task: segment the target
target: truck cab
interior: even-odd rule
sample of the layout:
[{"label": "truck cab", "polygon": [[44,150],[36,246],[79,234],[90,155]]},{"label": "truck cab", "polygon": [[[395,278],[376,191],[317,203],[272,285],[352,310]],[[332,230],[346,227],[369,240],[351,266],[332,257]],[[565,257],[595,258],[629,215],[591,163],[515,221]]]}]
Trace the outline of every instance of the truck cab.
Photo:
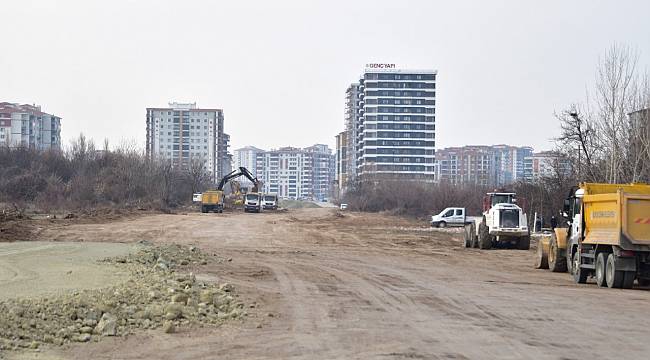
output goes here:
[{"label": "truck cab", "polygon": [[263,202],[263,194],[259,193],[247,193],[244,199],[244,212],[261,212],[263,209],[262,200]]},{"label": "truck cab", "polygon": [[277,194],[264,194],[262,202],[262,206],[264,210],[277,210],[278,208],[278,198]]},{"label": "truck cab", "polygon": [[465,223],[465,208],[453,207],[443,209],[439,214],[431,216],[431,226],[436,227],[443,228],[447,226],[463,226]]}]

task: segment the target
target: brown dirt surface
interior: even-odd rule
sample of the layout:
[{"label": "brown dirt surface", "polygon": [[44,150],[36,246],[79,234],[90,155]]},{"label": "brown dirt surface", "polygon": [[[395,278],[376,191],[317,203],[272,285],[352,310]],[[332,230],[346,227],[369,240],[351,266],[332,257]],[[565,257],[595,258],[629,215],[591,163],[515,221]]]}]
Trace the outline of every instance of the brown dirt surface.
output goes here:
[{"label": "brown dirt surface", "polygon": [[50,224],[39,231],[39,240],[54,241],[134,242],[145,240],[155,243],[193,245],[231,260],[195,269],[197,280],[227,282],[234,285],[247,307],[247,320],[227,323],[219,328],[183,328],[172,334],[150,331],[99,342],[8,354],[13,358],[46,359],[438,359],[566,359],[647,358],[650,348],[647,338],[649,291],[645,289],[619,290],[597,288],[594,284],[575,285],[568,275],[532,269],[534,251],[465,249],[461,247],[461,232],[457,229],[433,229],[415,221],[382,214],[362,214],[320,208],[293,210],[283,213],[246,214],[242,213],[169,215],[149,215],[98,224]]}]

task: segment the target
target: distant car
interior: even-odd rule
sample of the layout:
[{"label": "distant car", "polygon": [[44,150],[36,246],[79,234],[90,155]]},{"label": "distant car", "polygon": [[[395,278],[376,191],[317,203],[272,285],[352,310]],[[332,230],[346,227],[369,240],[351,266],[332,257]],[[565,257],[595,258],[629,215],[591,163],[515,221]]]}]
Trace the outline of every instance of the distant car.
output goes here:
[{"label": "distant car", "polygon": [[346,210],[348,208],[348,204],[344,203],[343,203],[341,204],[340,205],[340,210]]},{"label": "distant car", "polygon": [[326,198],[324,198],[320,201],[322,202],[326,202],[329,200]]}]

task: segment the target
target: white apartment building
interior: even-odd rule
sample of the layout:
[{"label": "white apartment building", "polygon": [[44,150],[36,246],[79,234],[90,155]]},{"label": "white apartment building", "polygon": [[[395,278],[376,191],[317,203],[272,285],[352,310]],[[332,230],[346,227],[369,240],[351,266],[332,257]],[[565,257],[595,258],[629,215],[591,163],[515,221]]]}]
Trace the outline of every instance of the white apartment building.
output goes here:
[{"label": "white apartment building", "polygon": [[251,173],[256,174],[257,170],[257,154],[264,152],[264,150],[251,146],[245,146],[247,147],[240,148],[233,151],[234,157],[234,164],[235,168],[244,167],[248,169]]},{"label": "white apartment building", "polygon": [[60,149],[61,145],[61,139],[60,135],[61,127],[61,118],[54,115],[42,112],[40,106],[5,102],[0,102],[0,146],[7,146],[12,148],[19,147],[25,147],[39,150],[56,149]]},{"label": "white apartment building", "polygon": [[262,191],[266,193],[276,193],[280,198],[303,199],[316,199],[321,200],[329,197],[330,188],[334,180],[335,163],[334,156],[326,145],[319,144],[303,149],[288,147],[258,153],[256,165],[256,176],[263,182]]},{"label": "white apartment building", "polygon": [[146,146],[147,156],[152,159],[159,159],[170,160],[173,166],[186,170],[193,161],[203,162],[206,170],[215,181],[219,181],[228,167],[224,165],[228,160],[228,138],[224,133],[224,117],[222,109],[197,107],[196,103],[180,103],[172,102],[165,108],[146,108],[147,137]]},{"label": "white apartment building", "polygon": [[[364,72],[357,83],[353,83],[346,91],[346,112],[345,117],[347,137],[354,140],[347,143],[347,158],[351,156],[350,149],[354,155],[354,161],[347,160],[347,168],[352,164],[356,167],[347,173],[347,178],[351,178],[379,175],[383,177],[415,180],[434,181],[436,82],[437,70],[417,70],[399,69],[393,64],[367,64]],[[355,103],[350,102],[356,94]],[[350,110],[357,112],[350,115]],[[355,123],[349,127],[350,122]]]}]

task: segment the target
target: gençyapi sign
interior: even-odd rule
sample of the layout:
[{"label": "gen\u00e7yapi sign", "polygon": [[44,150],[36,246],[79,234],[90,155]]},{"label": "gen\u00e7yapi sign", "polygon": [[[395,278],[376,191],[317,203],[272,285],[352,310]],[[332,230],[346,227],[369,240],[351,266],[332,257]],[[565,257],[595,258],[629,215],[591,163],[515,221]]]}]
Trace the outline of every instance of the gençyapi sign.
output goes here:
[{"label": "gen\u00e7yapi sign", "polygon": [[368,63],[370,64],[366,64],[366,68],[381,69],[392,69],[396,68],[396,65],[394,64],[375,63]]}]

